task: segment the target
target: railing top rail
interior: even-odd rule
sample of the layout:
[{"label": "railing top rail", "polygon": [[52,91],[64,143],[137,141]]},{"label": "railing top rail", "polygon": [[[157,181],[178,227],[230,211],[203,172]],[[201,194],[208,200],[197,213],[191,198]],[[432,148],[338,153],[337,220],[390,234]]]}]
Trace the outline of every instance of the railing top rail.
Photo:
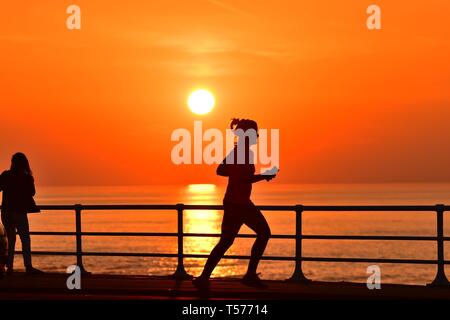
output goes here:
[{"label": "railing top rail", "polygon": [[[294,211],[298,210],[305,211],[416,211],[434,211],[438,210],[446,211],[450,211],[450,206],[437,204],[438,205],[260,205],[256,206],[261,210],[274,211]],[[195,204],[110,204],[106,205],[100,204],[88,204],[86,205],[78,204],[72,205],[43,205],[37,206],[42,210],[129,210],[176,210],[180,208],[184,210],[223,210],[223,205]]]}]

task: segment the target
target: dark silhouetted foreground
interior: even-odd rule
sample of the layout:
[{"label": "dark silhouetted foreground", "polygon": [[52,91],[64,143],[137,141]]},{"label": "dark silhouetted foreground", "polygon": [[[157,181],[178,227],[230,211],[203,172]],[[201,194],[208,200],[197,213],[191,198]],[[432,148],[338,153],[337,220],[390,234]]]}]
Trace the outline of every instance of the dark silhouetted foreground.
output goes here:
[{"label": "dark silhouetted foreground", "polygon": [[238,279],[210,279],[210,291],[205,294],[199,293],[190,281],[176,281],[168,277],[92,275],[82,277],[82,290],[68,290],[66,286],[67,274],[48,274],[36,276],[28,276],[22,273],[16,273],[0,281],[0,299],[54,299],[58,300],[77,299],[182,299],[198,297],[212,299],[358,299],[443,299],[450,300],[450,288],[441,288],[421,286],[395,285],[383,284],[381,290],[368,290],[365,284],[313,282],[308,284],[299,284],[282,281],[263,281],[268,289],[264,290],[243,285]]}]

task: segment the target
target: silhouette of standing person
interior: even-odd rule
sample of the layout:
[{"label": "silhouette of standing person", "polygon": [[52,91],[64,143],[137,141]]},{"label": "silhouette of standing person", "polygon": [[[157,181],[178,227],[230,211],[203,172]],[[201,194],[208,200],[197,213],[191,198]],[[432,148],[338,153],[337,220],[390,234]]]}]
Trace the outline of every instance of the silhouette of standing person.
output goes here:
[{"label": "silhouette of standing person", "polygon": [[257,123],[253,120],[241,119],[233,119],[230,126],[237,133],[239,129],[242,134],[236,134],[238,137],[238,143],[217,168],[217,175],[228,177],[228,183],[223,202],[224,206],[224,213],[221,230],[221,238],[211,253],[200,276],[192,281],[199,290],[208,290],[209,286],[209,278],[218,263],[233,243],[242,225],[244,224],[251,228],[257,235],[256,240],[252,248],[247,272],[243,278],[242,283],[249,286],[262,288],[266,287],[261,281],[256,271],[260,260],[262,256],[271,234],[268,224],[262,213],[256,207],[250,199],[253,183],[264,180],[270,181],[276,175],[255,175],[255,168],[253,160],[253,154],[249,146],[257,143],[258,131]]},{"label": "silhouette of standing person", "polygon": [[35,188],[33,175],[27,158],[23,153],[17,153],[12,156],[10,170],[4,171],[0,176],[0,191],[3,191],[2,199],[1,218],[3,224],[6,230],[8,242],[7,274],[13,274],[14,253],[16,238],[16,229],[20,237],[22,246],[24,263],[27,274],[38,274],[43,272],[34,268],[33,269],[31,255],[31,243],[27,213],[32,212],[39,212],[33,198],[35,194]]}]

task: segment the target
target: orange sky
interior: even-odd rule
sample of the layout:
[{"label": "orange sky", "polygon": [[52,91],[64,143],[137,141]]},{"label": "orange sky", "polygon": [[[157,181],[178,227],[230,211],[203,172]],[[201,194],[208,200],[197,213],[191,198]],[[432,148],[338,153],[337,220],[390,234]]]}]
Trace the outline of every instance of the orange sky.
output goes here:
[{"label": "orange sky", "polygon": [[[174,166],[170,159],[171,131],[179,127],[192,128],[194,119],[202,119],[205,127],[225,128],[232,116],[256,119],[261,127],[281,129],[280,182],[427,182],[450,181],[450,60],[450,29],[447,22],[450,4],[447,0],[411,1],[406,3],[398,1],[237,1],[233,0],[91,1],[17,0],[3,3],[0,12],[0,166],[7,167],[12,153],[21,150],[29,155],[38,183],[42,185],[84,185],[176,183],[202,183],[224,181],[215,176],[215,168],[207,166]],[[217,104],[212,113],[205,116],[194,116],[185,105],[188,93],[197,86],[206,86],[216,94]],[[82,28],[79,32],[66,30],[66,7],[73,2],[81,6]],[[366,30],[366,7],[374,2],[382,8],[382,31]]]}]

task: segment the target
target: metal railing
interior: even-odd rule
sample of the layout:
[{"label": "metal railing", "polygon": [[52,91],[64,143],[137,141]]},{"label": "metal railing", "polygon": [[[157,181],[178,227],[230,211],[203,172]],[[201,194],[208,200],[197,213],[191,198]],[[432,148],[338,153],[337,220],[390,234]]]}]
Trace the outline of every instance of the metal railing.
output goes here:
[{"label": "metal railing", "polygon": [[[295,239],[295,256],[263,256],[262,260],[295,261],[295,269],[288,281],[299,282],[307,282],[308,280],[303,273],[302,262],[339,262],[362,263],[424,264],[437,266],[437,271],[434,281],[429,285],[446,286],[450,284],[445,274],[445,265],[450,263],[444,256],[444,241],[450,241],[450,237],[444,237],[444,212],[449,211],[450,206],[440,205],[391,205],[369,206],[305,206],[299,205],[289,206],[283,205],[257,206],[260,210],[267,211],[295,212],[295,235],[279,234],[271,235],[271,238],[282,239]],[[178,279],[187,279],[193,277],[184,270],[184,258],[208,258],[207,254],[184,254],[184,237],[220,237],[220,234],[200,233],[185,233],[183,229],[183,216],[184,210],[223,210],[223,205],[187,205],[183,204],[169,205],[77,205],[47,205],[39,206],[40,210],[65,211],[69,210],[75,212],[75,232],[44,232],[34,231],[29,233],[33,235],[58,236],[76,236],[76,252],[54,251],[33,251],[32,255],[51,255],[76,256],[77,264],[82,271],[86,272],[83,265],[83,257],[88,256],[152,257],[178,258],[177,269],[172,276]],[[302,229],[302,216],[304,212],[332,212],[342,211],[381,212],[391,211],[400,212],[434,212],[436,216],[436,236],[375,236],[353,235],[304,235]],[[304,239],[325,240],[353,240],[406,241],[435,241],[437,245],[437,260],[411,259],[350,258],[318,257],[305,257],[302,253],[302,243]],[[144,210],[177,211],[177,232],[82,232],[82,214],[83,210],[97,211],[102,210]],[[131,236],[154,237],[177,237],[177,253],[100,252],[89,252],[83,251],[83,236]],[[224,259],[249,259],[249,256],[239,255],[225,255]],[[238,238],[255,238],[253,234],[238,234]]]}]

